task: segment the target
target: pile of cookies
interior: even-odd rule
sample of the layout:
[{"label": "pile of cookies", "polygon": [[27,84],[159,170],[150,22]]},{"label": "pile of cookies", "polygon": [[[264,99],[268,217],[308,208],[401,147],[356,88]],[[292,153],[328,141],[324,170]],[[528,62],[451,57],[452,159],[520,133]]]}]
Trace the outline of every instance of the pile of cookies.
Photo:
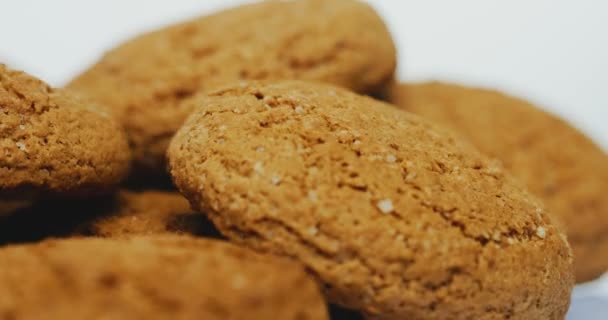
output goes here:
[{"label": "pile of cookies", "polygon": [[54,88],[30,75],[0,64],[0,319],[564,319],[574,283],[594,279],[608,268],[608,157],[596,144],[565,122],[524,101],[493,91],[444,83],[400,84],[395,81],[396,56],[394,43],[383,21],[370,6],[355,0],[298,0],[261,2],[235,8],[147,33],[120,45],[64,88]]}]

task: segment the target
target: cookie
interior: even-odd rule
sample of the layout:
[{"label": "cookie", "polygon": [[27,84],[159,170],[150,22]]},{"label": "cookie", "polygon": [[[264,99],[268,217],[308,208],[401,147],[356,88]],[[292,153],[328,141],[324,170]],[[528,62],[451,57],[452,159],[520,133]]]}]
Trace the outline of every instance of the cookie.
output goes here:
[{"label": "cookie", "polygon": [[445,83],[422,83],[418,84],[403,84],[394,91],[393,101],[405,109],[447,126],[466,138],[484,153],[497,158],[536,195],[544,201],[551,213],[563,223],[575,257],[575,274],[578,282],[593,279],[608,269],[608,198],[606,194],[608,187],[608,156],[587,137],[564,121],[523,100],[490,90]]},{"label": "cookie", "polygon": [[84,100],[67,91],[52,88],[43,82],[25,73],[8,69],[5,65],[0,64],[0,166],[0,212],[12,211],[25,205],[39,194],[89,194],[111,189],[128,173],[130,158],[127,140],[118,123],[107,114],[89,101]]},{"label": "cookie", "polygon": [[225,319],[327,319],[326,307],[315,283],[299,265],[273,257],[262,255],[221,241],[177,236],[160,236],[156,237],[136,237],[129,239],[99,239],[89,238],[47,241],[38,244],[14,246],[0,249],[0,315],[4,319]]},{"label": "cookie", "polygon": [[105,55],[100,61],[70,83],[68,87],[82,91],[106,106],[125,126],[133,149],[136,167],[147,173],[165,172],[165,153],[169,141],[191,110],[180,103],[193,95],[216,85],[241,79],[311,79],[333,83],[363,93],[371,94],[381,89],[394,73],[396,61],[394,44],[383,22],[373,9],[356,0],[299,0],[295,1],[269,1],[238,7],[175,25],[143,35],[125,43]]},{"label": "cookie", "polygon": [[117,195],[113,206],[104,212],[85,222],[78,229],[76,234],[106,237],[122,237],[136,235],[145,235],[171,233],[211,236],[220,236],[203,214],[191,210],[188,201],[180,194],[176,192],[147,191],[137,192],[123,190]]},{"label": "cookie", "polygon": [[365,312],[371,319],[562,319],[568,307],[573,280],[570,249],[563,234],[552,224],[540,202],[517,184],[502,168],[450,133],[417,117],[386,104],[330,85],[296,81],[260,82],[230,86],[211,92],[196,103],[197,108],[174,137],[168,151],[170,170],[175,183],[196,210],[205,211],[221,232],[234,242],[261,251],[288,256],[303,263],[322,284],[329,301]]}]

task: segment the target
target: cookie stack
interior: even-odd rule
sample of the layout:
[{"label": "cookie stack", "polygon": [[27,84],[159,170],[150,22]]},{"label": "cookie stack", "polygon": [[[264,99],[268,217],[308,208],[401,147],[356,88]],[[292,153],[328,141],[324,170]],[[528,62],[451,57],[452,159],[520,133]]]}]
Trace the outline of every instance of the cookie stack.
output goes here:
[{"label": "cookie stack", "polygon": [[608,200],[601,192],[608,189],[607,155],[571,126],[525,102],[496,92],[447,84],[395,84],[395,45],[381,18],[368,5],[354,0],[297,0],[255,3],[181,23],[137,37],[116,48],[63,89],[52,88],[32,76],[0,66],[0,319],[419,319],[564,319],[574,282],[593,279],[608,268]]}]

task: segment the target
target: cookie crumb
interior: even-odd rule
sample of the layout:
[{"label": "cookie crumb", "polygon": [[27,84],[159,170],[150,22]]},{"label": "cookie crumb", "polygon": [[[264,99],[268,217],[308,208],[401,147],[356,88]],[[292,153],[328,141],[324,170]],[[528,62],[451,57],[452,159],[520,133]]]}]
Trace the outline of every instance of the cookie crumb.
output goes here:
[{"label": "cookie crumb", "polygon": [[416,173],[415,172],[411,172],[407,174],[405,180],[407,181],[411,181],[416,177]]},{"label": "cookie crumb", "polygon": [[281,181],[281,177],[280,177],[276,175],[274,175],[271,179],[271,183],[274,185],[278,185]]},{"label": "cookie crumb", "polygon": [[315,236],[317,235],[319,230],[318,229],[317,227],[309,227],[307,231],[311,236]]},{"label": "cookie crumb", "polygon": [[15,143],[18,148],[23,151],[27,151],[27,147],[26,147],[25,143],[24,143],[20,141]]},{"label": "cookie crumb", "polygon": [[318,200],[318,196],[316,192],[312,190],[308,191],[308,196],[309,200],[313,202],[317,202]]},{"label": "cookie crumb", "polygon": [[501,168],[499,166],[495,165],[491,165],[486,168],[486,172],[490,174],[499,174],[501,172]]},{"label": "cookie crumb", "polygon": [[499,242],[501,239],[501,233],[499,231],[495,231],[494,233],[493,231],[492,238],[493,240]]},{"label": "cookie crumb", "polygon": [[384,199],[382,200],[377,202],[376,206],[377,206],[379,210],[383,213],[390,213],[394,211],[394,207],[392,201],[389,199]]},{"label": "cookie crumb", "polygon": [[300,107],[299,105],[295,107],[294,111],[298,114],[302,114],[304,110],[301,106]]},{"label": "cookie crumb", "polygon": [[19,127],[21,130],[25,130],[27,128],[23,125],[19,125]]},{"label": "cookie crumb", "polygon": [[359,140],[354,140],[353,143],[353,145],[360,145],[361,143],[361,141]]},{"label": "cookie crumb", "polygon": [[390,154],[386,156],[386,161],[390,163],[395,163],[397,159],[395,155],[391,154]]},{"label": "cookie crumb", "polygon": [[546,236],[546,229],[544,227],[540,226],[536,228],[536,234],[539,238],[544,239]]},{"label": "cookie crumb", "polygon": [[256,173],[262,173],[264,172],[264,168],[262,163],[261,162],[257,162],[255,163],[253,168]]}]

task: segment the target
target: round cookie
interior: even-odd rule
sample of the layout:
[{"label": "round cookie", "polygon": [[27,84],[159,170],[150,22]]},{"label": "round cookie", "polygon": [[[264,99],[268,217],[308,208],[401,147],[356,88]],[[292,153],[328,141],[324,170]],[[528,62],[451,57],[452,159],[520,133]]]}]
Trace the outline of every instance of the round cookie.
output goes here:
[{"label": "round cookie", "polygon": [[169,233],[214,236],[218,236],[212,225],[203,214],[191,210],[189,203],[182,195],[176,192],[150,191],[135,192],[122,189],[116,197],[114,205],[103,213],[82,224],[78,229],[78,234],[108,237],[122,237],[136,235],[145,235]]},{"label": "round cookie", "polygon": [[258,250],[291,257],[302,262],[322,284],[328,300],[350,308],[361,310],[374,319],[563,319],[568,307],[573,280],[571,252],[563,234],[552,224],[539,201],[521,188],[502,168],[447,132],[415,116],[383,103],[328,85],[294,81],[241,84],[211,92],[196,103],[197,109],[176,134],[168,150],[171,174],[176,184],[195,209],[206,212],[222,233],[235,242]]},{"label": "round cookie", "polygon": [[110,189],[127,175],[130,160],[128,143],[119,125],[104,112],[88,101],[81,99],[67,91],[52,88],[43,82],[22,72],[8,69],[5,65],[0,64],[0,166],[0,212],[12,211],[25,205],[40,193],[69,194],[91,194]]},{"label": "round cookie", "polygon": [[575,257],[575,273],[577,282],[590,280],[608,270],[608,196],[608,156],[588,138],[567,123],[525,101],[495,91],[444,83],[403,84],[395,89],[391,100],[403,108],[449,127],[469,140],[481,151],[502,161],[505,167],[524,183],[532,192],[543,200],[551,213],[563,223]]},{"label": "round cookie", "polygon": [[108,107],[126,128],[134,154],[135,166],[144,172],[157,173],[165,168],[165,154],[169,141],[191,110],[180,103],[198,92],[222,83],[243,79],[311,79],[333,83],[363,93],[374,93],[392,78],[396,63],[395,50],[391,37],[379,16],[367,5],[355,0],[299,0],[295,1],[268,1],[235,8],[199,18],[143,35],[125,43],[108,53],[96,64],[70,83],[69,87],[82,91]]},{"label": "round cookie", "polygon": [[179,236],[158,236],[123,239],[103,239],[87,238],[47,241],[37,244],[4,247],[0,251],[0,316],[4,319],[222,319],[281,319],[306,320],[327,319],[326,307],[314,281],[309,278],[299,265],[273,257],[261,255],[225,242]]}]

